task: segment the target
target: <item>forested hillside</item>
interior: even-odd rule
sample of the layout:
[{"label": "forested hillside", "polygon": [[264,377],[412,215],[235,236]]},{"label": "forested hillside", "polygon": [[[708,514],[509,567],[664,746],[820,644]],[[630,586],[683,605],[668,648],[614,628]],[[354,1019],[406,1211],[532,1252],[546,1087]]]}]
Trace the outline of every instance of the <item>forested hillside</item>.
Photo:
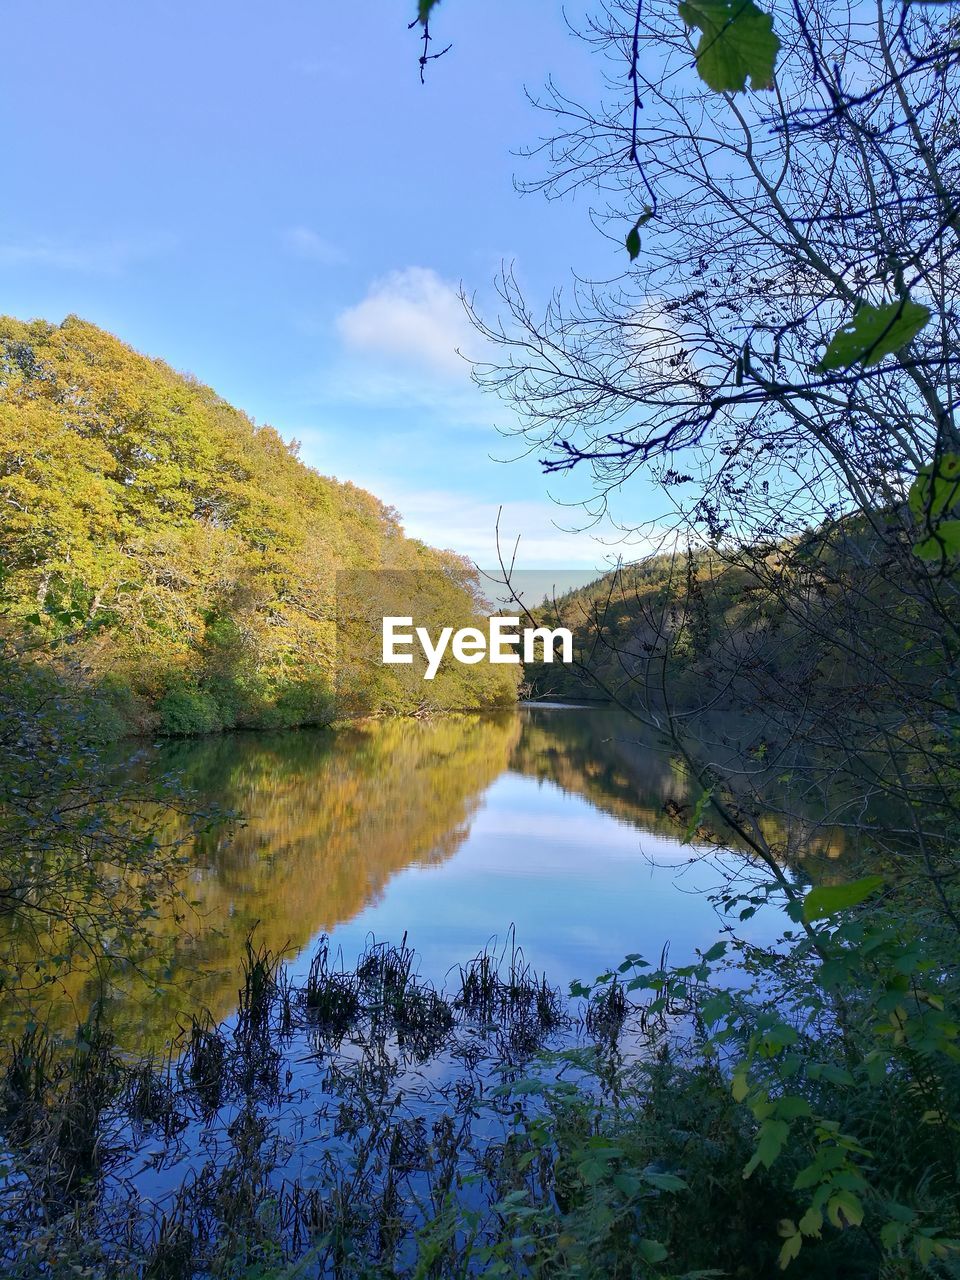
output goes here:
[{"label": "forested hillside", "polygon": [[[371,694],[355,679],[348,707],[336,707],[336,571],[381,569],[431,571],[429,582],[461,616],[474,608],[468,564],[404,536],[396,513],[361,488],[323,476],[298,460],[298,446],[234,408],[197,381],[135,351],[91,324],[71,316],[61,325],[0,319],[0,567],[3,573],[4,627],[25,657],[42,651],[63,678],[84,689],[97,689],[99,713],[111,732],[152,729],[176,733],[203,732],[235,726],[274,726],[328,722],[335,714],[415,710],[418,693],[382,671]],[[459,667],[442,672],[429,691],[435,706],[465,708],[513,698],[514,688],[504,669]]]},{"label": "forested hillside", "polygon": [[[754,721],[792,699],[791,719],[831,721],[841,706],[903,718],[909,706],[918,724],[932,714],[930,685],[949,678],[949,660],[938,647],[938,616],[956,617],[956,602],[945,590],[929,600],[908,579],[912,541],[900,510],[836,520],[777,543],[690,551],[674,556],[655,556],[604,575],[590,585],[557,598],[538,611],[544,621],[569,626],[575,633],[575,665],[527,666],[526,676],[538,696],[611,696],[630,705],[682,712],[691,706],[723,713],[727,722],[739,710]],[[896,657],[897,679],[891,682],[887,670]]]},{"label": "forested hillside", "polygon": [[[798,549],[786,545],[763,552],[749,565],[711,551],[674,555],[655,555],[604,574],[594,582],[556,597],[536,611],[540,621],[570,628],[575,636],[575,663],[571,666],[528,664],[525,672],[536,696],[614,697],[628,704],[660,705],[668,689],[672,699],[685,700],[707,681],[713,694],[718,692],[720,665],[740,664],[742,674],[787,666],[796,658],[786,645],[789,609],[781,594],[786,584],[784,570]],[[778,566],[780,591],[774,590],[762,571],[763,564]]]}]

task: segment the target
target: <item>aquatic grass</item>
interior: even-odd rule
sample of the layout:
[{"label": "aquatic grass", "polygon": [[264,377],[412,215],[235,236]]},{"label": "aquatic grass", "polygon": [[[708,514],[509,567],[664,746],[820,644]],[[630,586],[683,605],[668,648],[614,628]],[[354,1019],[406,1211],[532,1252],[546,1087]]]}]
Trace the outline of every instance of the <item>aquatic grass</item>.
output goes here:
[{"label": "aquatic grass", "polygon": [[282,956],[274,953],[264,944],[255,945],[252,934],[246,938],[243,958],[241,963],[242,983],[238,995],[238,1034],[243,1037],[257,1036],[266,1030],[269,1018],[275,1007],[275,999],[279,992],[278,977]]},{"label": "aquatic grass", "polygon": [[619,1037],[631,1007],[622,983],[615,977],[610,983],[603,986],[593,994],[587,1006],[584,1021],[587,1032],[592,1036],[605,1041],[615,1041]]},{"label": "aquatic grass", "polygon": [[510,1059],[522,1058],[536,1051],[550,1035],[568,1028],[571,1024],[566,1002],[559,989],[552,986],[544,975],[538,975],[527,961],[511,927],[499,953],[492,942],[465,966],[459,967],[459,992],[453,1003],[465,1016],[494,1032],[502,1057]]},{"label": "aquatic grass", "polygon": [[26,1138],[43,1113],[48,1093],[54,1082],[54,1050],[50,1035],[44,1028],[30,1025],[9,1046],[2,1084],[2,1104],[7,1126],[13,1126],[22,1138]]},{"label": "aquatic grass", "polygon": [[[532,970],[515,941],[488,948],[462,969],[452,991],[436,990],[419,978],[412,948],[368,944],[354,969],[331,963],[328,940],[322,939],[303,983],[295,986],[273,956],[254,946],[244,953],[242,1013],[225,1025],[199,1014],[186,1023],[175,1062],[136,1062],[120,1054],[95,1024],[59,1050],[34,1030],[10,1056],[10,1096],[38,1108],[44,1123],[18,1138],[16,1105],[0,1118],[18,1175],[0,1186],[0,1267],[17,1280],[63,1280],[83,1273],[100,1280],[267,1280],[299,1274],[332,1280],[445,1280],[449,1277],[541,1275],[592,1280],[648,1274],[636,1268],[636,1239],[683,1239],[684,1229],[705,1234],[711,1220],[726,1211],[755,1242],[755,1274],[768,1273],[780,1242],[758,1234],[775,1205],[795,1213],[794,1169],[758,1170],[747,1188],[741,1174],[755,1141],[716,1062],[703,1062],[693,1036],[688,1059],[661,1051],[656,1035],[640,1040],[630,1056],[620,1050],[623,1035],[641,1035],[621,983],[615,980],[593,995],[584,1015],[575,1019],[546,979]],[[159,1170],[192,1151],[188,1175],[174,1173],[159,1200],[138,1194],[144,1157]],[[70,1127],[60,1130],[62,1103],[85,1097]],[[682,1188],[702,1175],[710,1189],[696,1205]]]},{"label": "aquatic grass", "polygon": [[73,1196],[100,1171],[105,1153],[101,1123],[106,1107],[115,1098],[124,1079],[124,1067],[116,1052],[111,1034],[99,1021],[99,1013],[95,1010],[91,1018],[78,1029],[65,1077],[67,1088],[52,1110],[51,1172],[54,1182],[66,1197]]},{"label": "aquatic grass", "polygon": [[181,1193],[174,1208],[162,1214],[156,1233],[155,1239],[145,1252],[142,1274],[142,1280],[183,1280],[196,1274],[194,1263],[200,1250],[200,1242],[188,1222]]},{"label": "aquatic grass", "polygon": [[192,1016],[185,1036],[186,1048],[179,1065],[180,1081],[187,1080],[192,1087],[191,1092],[199,1103],[201,1114],[214,1114],[223,1103],[226,1085],[227,1047],[224,1035],[208,1013]]},{"label": "aquatic grass", "polygon": [[415,952],[407,944],[407,936],[405,932],[398,947],[371,939],[357,966],[356,972],[358,981],[370,1008],[378,1008],[387,1013],[398,1013],[402,1011],[403,1002],[414,974]]},{"label": "aquatic grass", "polygon": [[408,991],[396,1017],[396,1026],[401,1038],[401,1046],[408,1041],[415,1045],[419,1053],[428,1053],[439,1047],[455,1024],[455,1014],[448,1001],[428,985],[418,985]]},{"label": "aquatic grass", "polygon": [[329,962],[329,939],[324,935],[320,940],[311,962],[303,995],[303,1003],[311,1019],[325,1032],[343,1035],[357,1018],[360,1008],[359,982],[355,976],[331,969]]},{"label": "aquatic grass", "polygon": [[467,1014],[484,1022],[491,1022],[499,1001],[500,983],[497,958],[486,948],[464,967],[460,967],[460,990],[458,1002]]},{"label": "aquatic grass", "polygon": [[345,975],[330,974],[306,992],[304,1003],[312,1018],[324,1031],[342,1034],[346,1032],[355,1021],[360,1009],[360,996],[353,982]]},{"label": "aquatic grass", "polygon": [[169,1058],[157,1067],[151,1060],[132,1064],[127,1068],[123,1106],[125,1113],[140,1132],[156,1131],[166,1140],[171,1140],[189,1124],[189,1119],[178,1105],[178,1093],[173,1061]]}]

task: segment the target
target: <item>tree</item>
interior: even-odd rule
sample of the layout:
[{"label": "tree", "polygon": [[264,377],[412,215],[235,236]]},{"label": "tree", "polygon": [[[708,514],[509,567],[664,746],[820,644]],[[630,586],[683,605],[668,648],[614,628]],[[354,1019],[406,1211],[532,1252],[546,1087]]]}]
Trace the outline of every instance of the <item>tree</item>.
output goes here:
[{"label": "tree", "polygon": [[[117,732],[158,728],[172,733],[200,733],[242,725],[278,726],[329,722],[335,715],[333,685],[341,674],[336,635],[337,573],[357,569],[406,570],[464,608],[475,604],[454,557],[404,536],[397,515],[368,493],[308,469],[272,427],[257,424],[192,379],[138,354],[94,326],[70,316],[61,326],[0,318],[0,565],[4,567],[2,636],[31,637],[36,655],[51,665],[68,652],[70,671],[114,706]],[[453,704],[435,690],[439,705],[460,707],[511,697],[510,684],[463,671]],[[395,684],[368,711],[414,709],[423,690],[402,692]],[[340,636],[340,658],[352,637]]]},{"label": "tree", "polygon": [[[782,48],[773,90],[743,96],[709,91],[690,70],[691,42],[672,5],[661,0],[638,10],[636,59],[630,58],[632,4],[605,4],[583,33],[600,54],[635,73],[640,110],[623,94],[601,107],[573,103],[551,86],[541,104],[556,122],[557,134],[543,149],[549,171],[529,186],[555,196],[585,187],[603,195],[596,216],[616,240],[648,203],[635,265],[611,285],[578,284],[537,317],[509,272],[501,281],[507,323],[482,326],[505,354],[500,365],[479,371],[481,382],[513,399],[532,442],[545,448],[548,471],[589,464],[602,487],[621,483],[638,464],[654,464],[667,485],[678,480],[671,462],[696,447],[704,498],[697,513],[715,532],[748,535],[773,520],[779,529],[854,501],[860,509],[899,501],[921,466],[957,444],[952,388],[956,375],[957,123],[954,114],[959,40],[947,6],[910,5],[892,22],[879,4],[867,28],[854,5],[777,6],[776,21]],[[751,522],[745,522],[738,489],[750,484]]]},{"label": "tree", "polygon": [[[960,543],[957,405],[958,95],[959,25],[953,4],[775,3],[776,73],[725,83],[704,60],[711,34],[683,19],[727,12],[712,37],[758,15],[752,5],[608,2],[591,14],[581,34],[613,67],[607,103],[576,103],[551,83],[539,103],[553,120],[554,136],[532,153],[547,169],[527,187],[554,197],[585,189],[598,200],[593,221],[630,255],[614,282],[576,281],[537,312],[509,268],[498,283],[505,314],[473,317],[496,353],[476,378],[515,407],[527,445],[541,450],[545,471],[587,469],[602,500],[645,467],[663,486],[688,554],[614,573],[585,596],[556,602],[565,620],[579,620],[586,675],[664,735],[701,787],[686,839],[712,806],[769,870],[768,885],[744,901],[733,889],[720,902],[746,919],[768,899],[780,900],[798,926],[780,954],[750,958],[763,976],[752,1012],[722,991],[709,999],[703,1019],[711,1052],[740,1052],[732,1090],[757,1120],[757,1150],[743,1174],[803,1149],[815,1154],[795,1185],[812,1190],[808,1214],[782,1224],[784,1266],[826,1226],[865,1225],[882,1260],[905,1248],[922,1267],[957,1250],[956,1125],[958,878],[955,841],[960,830]],[[789,870],[811,845],[790,799],[794,787],[859,834],[871,875],[806,891]],[[690,986],[690,971],[636,977],[661,1010]],[[851,1106],[850,1087],[902,1108],[902,1123],[871,1125]],[[925,1160],[944,1196],[920,1234],[919,1174]],[[773,794],[796,836],[783,842],[763,827],[762,810]],[[837,1092],[822,1089],[796,1056],[828,1057]],[[909,1116],[906,1098],[925,1093],[936,1103]],[[924,1124],[939,1125],[944,1145],[933,1151]]]},{"label": "tree", "polygon": [[[538,317],[510,271],[500,281],[507,316],[493,322],[473,316],[502,359],[476,371],[480,384],[507,397],[518,411],[527,442],[542,449],[546,471],[588,467],[602,496],[645,466],[659,479],[690,539],[707,550],[682,593],[710,594],[718,631],[698,656],[700,709],[716,701],[718,687],[767,719],[762,738],[824,751],[824,777],[845,776],[855,797],[883,756],[885,783],[903,801],[943,804],[953,822],[952,765],[944,769],[943,739],[955,732],[958,641],[957,583],[949,553],[956,499],[957,261],[957,27],[949,6],[907,5],[890,16],[884,7],[779,4],[773,12],[780,53],[770,92],[714,92],[694,73],[694,40],[673,3],[606,4],[589,20],[583,36],[620,69],[624,91],[600,108],[573,103],[552,85],[542,103],[558,130],[538,151],[549,167],[531,186],[553,195],[587,187],[605,200],[595,216],[616,240],[646,201],[632,266],[611,284],[575,282],[570,299],[558,292]],[[678,628],[647,592],[642,641],[619,663],[649,705],[678,690],[662,677],[667,648],[674,658]],[[698,722],[686,705],[682,724]]]}]

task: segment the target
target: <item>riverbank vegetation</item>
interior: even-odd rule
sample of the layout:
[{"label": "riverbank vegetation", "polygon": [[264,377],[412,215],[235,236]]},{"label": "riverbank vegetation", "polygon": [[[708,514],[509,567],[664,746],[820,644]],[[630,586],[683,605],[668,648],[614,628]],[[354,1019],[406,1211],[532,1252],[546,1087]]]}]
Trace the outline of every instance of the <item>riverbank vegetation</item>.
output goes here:
[{"label": "riverbank vegetation", "polygon": [[[658,481],[668,511],[673,554],[631,566],[554,605],[579,630],[580,668],[566,686],[545,669],[529,673],[551,692],[604,691],[685,761],[700,798],[686,809],[690,836],[709,812],[733,828],[770,873],[768,885],[742,902],[730,894],[731,927],[776,900],[797,923],[766,979],[782,991],[771,1031],[758,1019],[730,1076],[732,1096],[754,1116],[756,1148],[743,1173],[786,1165],[806,1205],[800,1217],[784,1208],[780,1266],[802,1269],[808,1247],[832,1226],[861,1232],[867,1275],[957,1274],[957,1122],[957,836],[960,831],[960,565],[960,438],[956,423],[957,333],[958,49],[955,5],[679,5],[652,2],[606,4],[591,12],[582,33],[627,91],[578,101],[551,82],[540,99],[551,128],[529,187],[553,195],[591,193],[602,230],[625,241],[624,272],[616,281],[574,282],[538,307],[510,271],[500,279],[501,315],[474,318],[494,349],[476,376],[519,414],[522,445],[539,451],[546,470],[590,476],[589,514],[615,509],[638,471]],[[859,832],[871,854],[846,883],[799,892],[786,873],[791,848],[761,821],[771,774],[786,808],[799,812],[796,795]],[[875,1181],[894,1146],[914,1168],[900,1167],[887,1200]],[[933,1186],[942,1228],[916,1230],[922,1194]],[[808,1063],[830,1083],[830,1115],[806,1089]],[[870,1116],[840,1099],[846,1087],[874,1097]],[[941,1103],[914,1110],[928,1084]],[[708,1009],[723,1022],[726,997]],[[659,532],[626,526],[627,537]]]},{"label": "riverbank vegetation", "polygon": [[[65,1058],[33,1027],[11,1045],[3,1080],[4,1133],[10,1167],[2,1196],[7,1273],[20,1279],[43,1275],[272,1277],[639,1276],[771,1275],[781,1266],[804,1278],[955,1274],[955,1151],[949,1134],[960,1078],[950,1052],[956,1033],[939,1002],[953,990],[923,963],[930,941],[881,906],[868,922],[848,920],[822,892],[807,899],[804,941],[788,957],[736,944],[731,959],[759,981],[752,991],[724,982],[722,944],[683,971],[646,965],[638,955],[570,1002],[530,969],[516,945],[465,962],[448,992],[422,981],[408,945],[374,944],[348,969],[322,940],[304,983],[292,984],[267,948],[248,943],[236,1015],[222,1026],[194,1016],[165,1064],[121,1054],[95,1017],[80,1028]],[[179,1190],[157,1203],[143,1194],[143,1160],[180,1174]],[[312,1063],[308,1089],[290,1089],[292,1061]],[[872,957],[873,985],[865,987],[859,957],[866,945]],[[830,991],[842,995],[843,1026],[820,970],[831,965]]]}]

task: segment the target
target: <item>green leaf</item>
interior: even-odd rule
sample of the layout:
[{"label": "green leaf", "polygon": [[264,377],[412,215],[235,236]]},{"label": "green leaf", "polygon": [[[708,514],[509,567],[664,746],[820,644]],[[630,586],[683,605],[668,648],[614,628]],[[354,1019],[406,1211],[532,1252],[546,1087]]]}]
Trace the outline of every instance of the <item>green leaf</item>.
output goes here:
[{"label": "green leaf", "polygon": [[642,1172],[643,1179],[650,1185],[664,1191],[680,1191],[689,1189],[688,1184],[681,1178],[673,1174],[654,1171],[648,1168]]},{"label": "green leaf", "polygon": [[618,1173],[613,1176],[612,1183],[621,1193],[628,1197],[632,1197],[636,1195],[641,1188],[642,1184],[640,1179],[631,1174],[625,1173]]},{"label": "green leaf", "polygon": [[731,1011],[731,1001],[729,995],[725,992],[721,992],[709,997],[702,1002],[699,1010],[701,1018],[706,1025],[710,1026],[718,1022]]},{"label": "green leaf", "polygon": [[942,456],[936,465],[936,474],[932,464],[921,469],[910,490],[908,502],[912,515],[918,520],[938,518],[960,503],[960,455],[949,453]]},{"label": "green leaf", "polygon": [[798,1257],[802,1247],[802,1237],[798,1232],[786,1239],[780,1251],[778,1259],[778,1263],[781,1270],[785,1270],[790,1263]]},{"label": "green leaf", "polygon": [[649,1239],[640,1239],[637,1243],[637,1252],[642,1261],[650,1263],[656,1263],[664,1261],[668,1257],[668,1252],[664,1245],[657,1241]]},{"label": "green leaf", "polygon": [[702,34],[695,51],[697,71],[700,77],[710,88],[718,92],[736,92],[745,90],[748,77],[754,90],[772,88],[774,79],[774,69],[780,43],[773,31],[773,19],[750,0],[681,0],[678,6],[680,16],[688,27],[698,29]]},{"label": "green leaf", "polygon": [[425,24],[428,20],[432,11],[441,0],[418,0],[418,19],[421,24]]},{"label": "green leaf", "polygon": [[888,1201],[884,1204],[883,1208],[890,1218],[902,1223],[912,1223],[916,1217],[916,1212],[908,1206],[903,1205],[897,1202]]},{"label": "green leaf", "polygon": [[757,1150],[760,1161],[769,1168],[779,1155],[785,1144],[790,1132],[790,1126],[783,1120],[766,1120],[761,1124]]},{"label": "green leaf", "polygon": [[772,1119],[763,1121],[760,1127],[757,1148],[755,1153],[744,1169],[743,1177],[748,1179],[760,1163],[769,1168],[780,1154],[789,1136],[790,1127],[785,1121]]},{"label": "green leaf", "polygon": [[913,546],[914,553],[921,559],[927,561],[937,561],[943,559],[953,559],[960,556],[960,519],[951,519],[940,523],[932,535]]},{"label": "green leaf", "polygon": [[822,886],[814,889],[807,893],[804,899],[804,916],[808,922],[827,917],[839,911],[859,904],[884,885],[884,879],[877,875],[870,875],[854,881],[836,886]]},{"label": "green leaf", "polygon": [[833,1225],[839,1228],[847,1223],[854,1226],[860,1225],[863,1220],[864,1212],[861,1200],[852,1192],[841,1190],[831,1197],[827,1206],[827,1214]]},{"label": "green leaf", "polygon": [[526,1078],[511,1082],[508,1086],[508,1093],[525,1095],[543,1093],[545,1087],[543,1081],[535,1078]]},{"label": "green leaf", "polygon": [[746,1066],[743,1065],[734,1072],[731,1083],[731,1092],[734,1099],[738,1103],[744,1101],[749,1092],[749,1085]]},{"label": "green leaf", "polygon": [[904,1224],[895,1222],[888,1222],[881,1229],[879,1234],[881,1243],[886,1250],[893,1251],[898,1247],[909,1233],[909,1229]]},{"label": "green leaf", "polygon": [[777,1053],[782,1049],[796,1044],[799,1037],[795,1028],[789,1024],[783,1023],[777,1023],[764,1031],[760,1042],[760,1046],[765,1056],[769,1056]]},{"label": "green leaf", "polygon": [[635,223],[626,238],[626,246],[631,262],[638,258],[641,248],[641,243],[639,231],[653,216],[653,211],[649,206],[645,206],[644,211]]},{"label": "green leaf", "polygon": [[821,1209],[811,1206],[804,1214],[801,1218],[799,1224],[799,1229],[802,1234],[809,1236],[819,1236],[821,1232],[823,1224],[823,1214]]},{"label": "green leaf", "polygon": [[713,788],[709,787],[704,790],[699,797],[682,839],[682,843],[690,843],[700,824],[703,814],[713,795]]},{"label": "green leaf", "polygon": [[834,1064],[819,1064],[818,1076],[814,1076],[812,1070],[809,1073],[812,1078],[821,1078],[833,1084],[848,1086],[854,1086],[855,1080],[851,1073],[847,1070]]},{"label": "green leaf", "polygon": [[960,454],[946,453],[935,462],[921,468],[910,488],[910,513],[928,535],[914,545],[914,553],[926,561],[939,561],[960,556],[960,520],[950,515],[960,503]]},{"label": "green leaf", "polygon": [[803,1097],[790,1095],[779,1099],[776,1104],[777,1115],[782,1119],[789,1121],[803,1117],[808,1117],[812,1114],[809,1104]]},{"label": "green leaf", "polygon": [[902,349],[924,328],[931,318],[930,308],[903,298],[878,308],[868,304],[860,307],[851,321],[843,325],[831,339],[819,367],[823,371],[846,368],[861,362],[866,368],[875,365],[887,355]]}]

